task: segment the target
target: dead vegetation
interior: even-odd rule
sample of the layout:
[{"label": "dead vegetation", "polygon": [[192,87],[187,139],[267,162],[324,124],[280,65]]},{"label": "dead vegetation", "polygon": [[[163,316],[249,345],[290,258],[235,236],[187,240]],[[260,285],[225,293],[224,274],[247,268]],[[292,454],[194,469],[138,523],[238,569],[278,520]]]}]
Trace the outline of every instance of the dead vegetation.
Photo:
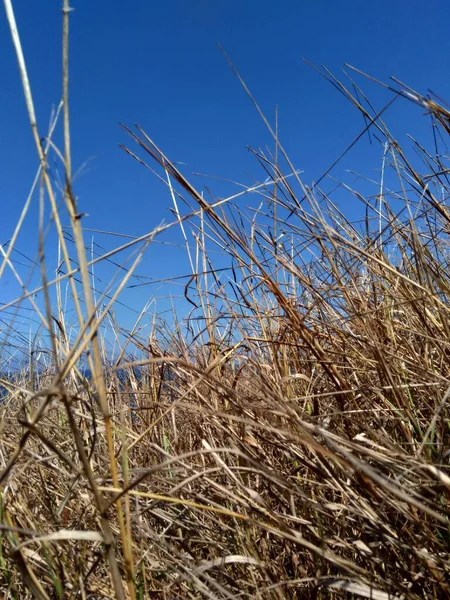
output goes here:
[{"label": "dead vegetation", "polygon": [[[372,198],[347,188],[364,206],[364,219],[352,224],[319,184],[307,188],[286,155],[274,130],[275,154],[255,153],[268,179],[243,193],[258,193],[261,203],[255,212],[244,210],[231,198],[208,202],[141,129],[129,130],[132,140],[125,150],[146,166],[159,170],[174,204],[175,226],[181,228],[192,271],[183,290],[192,312],[170,327],[156,321],[150,336],[142,337],[139,327],[145,309],[126,338],[117,324],[108,320],[120,350],[108,357],[100,329],[146,248],[164,227],[124,246],[140,248],[114,293],[95,302],[80,216],[71,188],[71,173],[67,76],[68,4],[64,2],[64,93],[63,97],[65,198],[76,254],[72,256],[56,205],[53,184],[47,170],[48,153],[40,144],[23,62],[21,73],[40,158],[41,203],[49,201],[66,272],[48,283],[42,251],[42,289],[46,296],[46,314],[34,306],[35,314],[51,336],[46,371],[26,368],[1,380],[8,392],[1,403],[0,588],[4,598],[158,598],[169,600],[180,598],[311,598],[436,599],[450,597],[449,354],[449,168],[443,140],[430,154],[416,142],[424,173],[408,159],[379,116],[351,90],[325,73],[363,114],[384,148],[378,193]],[[450,114],[443,102],[422,97],[398,82],[394,92],[426,109],[439,136],[448,135]],[[75,336],[69,334],[59,290],[67,281],[78,322]],[[10,257],[17,235],[3,252],[0,273],[14,268]],[[226,267],[215,268],[211,247],[227,252]],[[2,311],[34,298],[29,292]],[[89,378],[80,369],[80,357],[89,365]],[[13,17],[10,1],[5,0],[11,24]],[[14,37],[21,65],[20,41]]]}]

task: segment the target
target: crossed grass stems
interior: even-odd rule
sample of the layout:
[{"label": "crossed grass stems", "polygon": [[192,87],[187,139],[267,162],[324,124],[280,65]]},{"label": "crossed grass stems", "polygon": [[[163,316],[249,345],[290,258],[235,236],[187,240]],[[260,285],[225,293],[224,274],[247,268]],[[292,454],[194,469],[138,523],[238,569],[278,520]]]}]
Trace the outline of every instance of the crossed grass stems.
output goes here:
[{"label": "crossed grass stems", "polygon": [[[319,71],[359,110],[366,124],[345,153],[370,132],[383,151],[377,194],[371,198],[339,181],[339,187],[365,207],[361,222],[350,222],[320,184],[307,188],[282,146],[276,125],[272,128],[240,76],[236,74],[273,137],[274,151],[253,151],[267,179],[226,198],[207,200],[141,128],[125,129],[137,146],[122,148],[167,185],[174,221],[90,259],[72,184],[69,106],[69,4],[63,3],[63,98],[44,142],[38,130],[26,67],[10,0],[4,2],[17,55],[31,127],[40,161],[38,174],[9,244],[1,248],[0,277],[8,268],[24,291],[20,298],[2,307],[13,323],[24,300],[48,336],[45,368],[36,369],[34,350],[29,351],[29,366],[1,380],[8,392],[1,405],[0,588],[8,598],[336,598],[347,596],[373,598],[445,598],[449,596],[449,417],[448,413],[449,377],[448,161],[444,142],[450,130],[450,114],[441,99],[421,96],[395,79],[391,90],[395,101],[410,100],[426,110],[432,121],[435,145],[431,153],[413,139],[412,144],[426,173],[421,174],[389,132],[383,117],[352,78],[345,85],[326,70]],[[172,227],[179,227],[191,273],[178,281],[192,310],[180,321],[174,312],[171,329],[155,317],[150,334],[142,333],[149,308],[146,304],[128,333],[116,322],[113,309],[125,287],[142,283],[135,272],[147,248]],[[15,266],[13,253],[31,202],[37,191],[40,209],[39,262],[46,309],[42,313]],[[46,276],[44,207],[49,204],[62,265],[53,281]],[[47,166],[52,151],[64,164],[63,207],[58,205],[56,188]],[[116,263],[118,278],[98,291],[97,264]],[[64,142],[61,152],[51,140],[62,114]],[[252,194],[260,199],[257,209],[243,209],[239,200]],[[79,323],[73,324],[65,310],[68,296]],[[116,257],[131,249],[129,265]],[[89,365],[89,377],[80,369],[81,358]],[[324,172],[323,182],[330,180],[334,164]],[[115,352],[108,355],[109,339],[115,339]]]}]

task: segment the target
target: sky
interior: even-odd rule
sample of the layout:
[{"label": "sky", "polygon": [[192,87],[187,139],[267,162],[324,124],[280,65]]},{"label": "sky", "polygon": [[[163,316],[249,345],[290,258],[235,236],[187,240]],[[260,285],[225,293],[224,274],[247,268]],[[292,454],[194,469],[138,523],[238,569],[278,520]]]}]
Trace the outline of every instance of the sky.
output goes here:
[{"label": "sky", "polygon": [[[450,34],[450,4],[445,0],[380,0],[376,2],[308,0],[213,0],[174,0],[167,2],[100,0],[93,2],[72,1],[70,51],[70,98],[73,171],[81,170],[74,183],[80,210],[89,214],[83,221],[84,227],[141,236],[159,224],[171,220],[169,194],[158,180],[119,149],[119,142],[135,147],[118,123],[139,124],[173,161],[182,162],[184,174],[199,172],[246,183],[265,178],[247,147],[259,148],[271,143],[267,130],[218,47],[218,42],[225,50],[271,122],[278,106],[280,139],[306,184],[315,181],[363,128],[362,118],[334,88],[301,60],[303,56],[315,65],[323,64],[341,78],[344,64],[349,63],[383,81],[394,75],[423,94],[429,89],[450,99]],[[12,43],[3,7],[0,12],[0,196],[3,209],[0,224],[0,243],[5,243],[11,236],[34,177],[38,163],[28,120]],[[59,3],[42,0],[16,0],[13,4],[25,54],[41,136],[46,134],[52,109],[61,98],[61,14]],[[188,272],[188,261],[174,244],[180,239],[165,237],[166,243],[152,246],[148,261],[139,267],[142,274],[156,279]],[[36,198],[19,239],[15,260],[25,268],[37,252],[37,202]],[[380,148],[364,141],[347,157],[354,170],[369,173],[379,168]],[[392,123],[399,136],[406,136],[413,115],[418,136],[422,135],[421,110],[405,102],[392,107]],[[7,302],[20,292],[11,273],[6,273],[0,285],[0,302]],[[379,109],[391,96],[374,84],[358,79]],[[153,294],[163,294],[160,288],[140,288],[126,298],[138,308]],[[93,240],[107,249],[118,241],[96,233]],[[213,193],[219,195],[225,190],[216,179],[207,180]],[[53,157],[52,175],[62,177],[62,168]],[[61,144],[61,135],[56,134],[55,143]],[[344,208],[352,215],[351,202]],[[92,233],[87,233],[87,242],[92,243]]]}]

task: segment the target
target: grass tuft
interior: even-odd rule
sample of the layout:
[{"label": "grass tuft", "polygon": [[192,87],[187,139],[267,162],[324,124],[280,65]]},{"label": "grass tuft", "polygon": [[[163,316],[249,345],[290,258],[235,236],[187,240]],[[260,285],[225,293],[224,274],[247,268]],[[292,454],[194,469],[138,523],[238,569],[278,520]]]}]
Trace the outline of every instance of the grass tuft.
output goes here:
[{"label": "grass tuft", "polygon": [[[59,110],[43,147],[11,2],[5,1],[40,163],[36,183],[41,211],[39,245],[40,289],[45,294],[45,310],[41,312],[14,265],[14,251],[30,198],[6,253],[1,246],[0,275],[9,270],[21,286],[24,294],[0,309],[11,321],[2,333],[2,341],[22,350],[26,359],[16,368],[5,352],[1,377],[0,428],[0,589],[4,598],[139,599],[323,598],[434,599],[450,597],[450,410],[450,371],[449,164],[444,142],[450,130],[450,113],[441,101],[422,96],[396,80],[389,87],[396,98],[425,108],[432,122],[435,144],[430,152],[413,139],[414,159],[398,144],[383,121],[384,111],[376,112],[353,81],[348,88],[327,71],[322,72],[363,115],[380,148],[379,177],[356,190],[341,181],[340,190],[360,205],[361,219],[350,221],[326,187],[330,168],[319,183],[309,187],[302,181],[278,139],[278,124],[273,129],[240,78],[274,140],[275,152],[252,151],[267,178],[263,183],[241,188],[234,196],[209,201],[140,127],[127,129],[131,145],[123,150],[166,184],[174,221],[93,258],[72,191],[68,89],[69,5],[63,3],[63,152],[59,154],[65,173],[62,207],[47,167]],[[113,309],[122,291],[137,280],[134,273],[148,246],[173,227],[179,229],[191,273],[181,280],[187,316],[153,319],[150,333],[141,324],[151,311],[145,305],[129,332],[118,324]],[[47,277],[45,206],[49,205],[61,260],[55,280]],[[27,345],[13,326],[25,300],[39,326]],[[134,251],[130,265],[119,262],[116,281],[101,285],[101,266],[116,260],[126,250]],[[254,207],[237,202],[244,196],[258,199]]]}]

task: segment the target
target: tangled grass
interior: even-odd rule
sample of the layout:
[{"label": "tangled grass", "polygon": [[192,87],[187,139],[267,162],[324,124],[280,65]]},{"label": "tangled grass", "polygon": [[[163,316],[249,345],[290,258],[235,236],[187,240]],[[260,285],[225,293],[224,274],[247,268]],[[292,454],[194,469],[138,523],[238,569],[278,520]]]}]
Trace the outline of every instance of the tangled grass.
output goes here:
[{"label": "tangled grass", "polygon": [[[138,149],[123,148],[143,165],[159,169],[174,203],[175,225],[181,229],[192,270],[184,293],[193,310],[170,328],[156,321],[150,335],[141,336],[139,323],[125,336],[114,320],[109,323],[120,350],[108,357],[100,328],[149,243],[160,233],[161,228],[139,240],[143,247],[110,300],[94,303],[90,265],[71,183],[67,73],[65,69],[64,109],[66,187],[64,194],[77,256],[70,256],[46,166],[47,154],[39,143],[40,180],[52,208],[66,273],[50,283],[41,270],[47,313],[35,312],[50,334],[49,357],[44,370],[31,365],[0,380],[7,391],[0,406],[0,588],[4,598],[142,599],[211,598],[311,598],[436,599],[450,597],[449,354],[450,333],[449,202],[448,155],[415,145],[423,161],[423,173],[411,163],[382,120],[341,83],[333,81],[366,118],[384,148],[379,192],[374,199],[347,187],[347,193],[361,202],[365,215],[361,223],[351,223],[320,186],[306,187],[288,159],[275,132],[275,155],[256,153],[268,180],[249,191],[258,192],[262,204],[250,213],[229,199],[208,202],[141,129],[129,132]],[[450,114],[443,104],[402,87],[394,92],[426,109],[442,138],[450,134]],[[76,337],[68,335],[68,320],[57,292],[63,279],[68,280],[78,320]],[[217,269],[208,248],[215,246],[227,254],[226,268]],[[65,1],[64,30],[67,60],[68,6]],[[3,255],[0,274],[11,265],[10,252]],[[82,356],[90,368],[88,377],[79,366]],[[189,206],[188,215],[180,216],[179,205]],[[31,110],[31,126],[40,140]],[[33,297],[27,291],[16,303]],[[20,58],[20,41],[13,38]],[[27,90],[26,70],[21,72]]]}]

